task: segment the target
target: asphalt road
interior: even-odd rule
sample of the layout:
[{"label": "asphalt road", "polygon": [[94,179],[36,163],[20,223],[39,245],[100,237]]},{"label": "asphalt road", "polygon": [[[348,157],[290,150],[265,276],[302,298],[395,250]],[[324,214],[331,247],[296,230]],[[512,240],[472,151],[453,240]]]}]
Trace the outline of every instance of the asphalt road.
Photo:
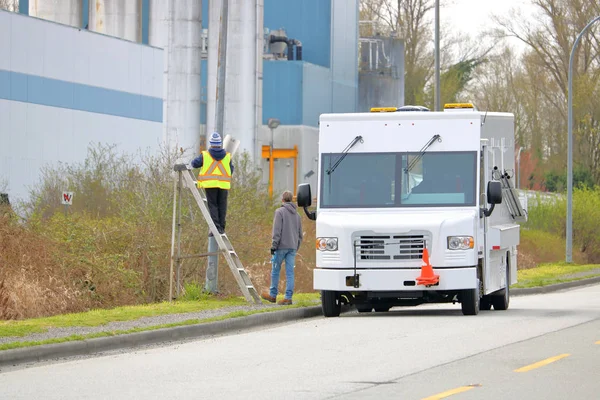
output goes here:
[{"label": "asphalt road", "polygon": [[366,314],[350,313],[334,319],[314,318],[253,331],[138,351],[43,365],[0,373],[0,399],[107,399],[202,399],[206,398],[365,399],[421,399],[425,398],[478,399],[526,398],[531,399],[577,399],[600,398],[600,382],[598,368],[600,357],[600,285],[562,292],[512,298],[509,311],[488,311],[472,317],[462,316],[459,305],[438,305],[396,309],[384,314]]}]

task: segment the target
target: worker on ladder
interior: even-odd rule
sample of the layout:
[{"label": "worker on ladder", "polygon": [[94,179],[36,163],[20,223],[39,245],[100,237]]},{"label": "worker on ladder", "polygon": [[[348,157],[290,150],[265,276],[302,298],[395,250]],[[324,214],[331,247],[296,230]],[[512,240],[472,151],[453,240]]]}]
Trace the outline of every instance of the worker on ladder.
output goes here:
[{"label": "worker on ladder", "polygon": [[220,234],[225,233],[227,205],[227,199],[231,184],[231,179],[234,168],[231,162],[231,154],[223,148],[223,142],[221,137],[218,132],[213,132],[209,139],[209,147],[208,151],[202,151],[200,155],[191,162],[193,168],[200,168],[197,183],[198,187],[204,188],[206,194],[209,212]]}]

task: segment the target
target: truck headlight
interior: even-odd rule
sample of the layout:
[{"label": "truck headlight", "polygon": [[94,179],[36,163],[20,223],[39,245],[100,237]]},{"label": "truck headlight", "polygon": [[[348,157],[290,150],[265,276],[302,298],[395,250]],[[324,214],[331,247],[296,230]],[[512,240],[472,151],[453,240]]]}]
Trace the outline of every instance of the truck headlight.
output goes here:
[{"label": "truck headlight", "polygon": [[466,250],[474,248],[474,242],[473,237],[469,236],[450,236],[446,239],[448,239],[448,250]]},{"label": "truck headlight", "polygon": [[316,249],[322,251],[334,251],[338,250],[338,239],[336,238],[317,238],[316,241]]}]

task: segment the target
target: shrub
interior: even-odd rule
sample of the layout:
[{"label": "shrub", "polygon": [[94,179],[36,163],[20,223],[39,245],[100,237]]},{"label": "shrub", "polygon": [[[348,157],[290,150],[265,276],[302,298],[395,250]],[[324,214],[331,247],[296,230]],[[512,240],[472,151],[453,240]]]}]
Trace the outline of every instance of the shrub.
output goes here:
[{"label": "shrub", "polygon": [[[7,216],[0,223],[0,282],[4,282],[0,294],[0,318],[19,318],[48,315],[70,311],[80,311],[93,307],[107,308],[115,306],[160,301],[168,299],[173,215],[174,173],[172,169],[177,154],[163,150],[159,155],[133,155],[119,154],[115,146],[91,145],[85,162],[71,165],[63,164],[43,168],[40,185],[31,192],[31,200],[24,206],[25,218],[22,225]],[[228,204],[227,233],[255,286],[259,291],[269,285],[271,225],[275,203],[269,196],[247,154],[234,156],[235,170]],[[181,198],[181,254],[186,255],[206,253],[208,227],[190,192],[184,188]],[[303,217],[306,240],[297,258],[296,291],[312,291],[312,270],[314,266],[314,223]],[[184,259],[180,272],[183,293],[204,287],[207,258]],[[219,292],[223,295],[240,295],[240,291],[225,261],[222,257],[219,263]],[[66,211],[60,203],[62,191],[74,191],[73,205]],[[198,292],[187,295],[198,298]]]},{"label": "shrub", "polygon": [[[584,186],[573,190],[573,242],[587,258],[587,262],[594,263],[600,261],[600,231],[597,227],[597,222],[600,218],[600,188],[592,189]],[[564,239],[566,235],[566,226],[567,200],[563,195],[552,200],[544,200],[540,198],[529,207],[528,214],[528,221],[525,225],[526,228],[540,230],[558,235]]]}]

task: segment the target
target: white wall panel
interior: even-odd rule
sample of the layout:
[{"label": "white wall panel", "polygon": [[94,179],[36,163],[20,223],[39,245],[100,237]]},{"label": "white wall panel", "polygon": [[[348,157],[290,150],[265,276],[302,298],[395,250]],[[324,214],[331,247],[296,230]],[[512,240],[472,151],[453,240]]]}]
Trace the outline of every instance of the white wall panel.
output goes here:
[{"label": "white wall panel", "polygon": [[7,12],[0,11],[0,69],[10,70],[11,56],[11,23],[12,19],[9,17],[9,13]]},{"label": "white wall panel", "polygon": [[26,31],[37,22],[35,20],[22,16],[15,16],[14,13],[10,13],[11,24],[10,29],[11,29],[10,38],[10,52],[11,62],[10,69],[14,71],[23,72],[27,71],[27,56],[28,44],[27,46],[28,37],[22,33]]},{"label": "white wall panel", "polygon": [[[86,46],[93,46],[89,35],[78,34],[73,36],[73,58],[71,62],[73,66],[72,73],[70,80],[71,82],[80,83],[95,82],[91,74],[91,70],[90,66],[92,61],[92,52],[86,50]],[[47,50],[52,51],[52,47]]]},{"label": "white wall panel", "polygon": [[44,76],[44,59],[45,37],[46,31],[44,23],[33,23],[29,25],[27,30],[22,29],[25,28],[19,24],[12,24],[16,25],[21,39],[21,45],[26,48],[27,64],[24,71],[18,71],[34,75]]},{"label": "white wall panel", "polygon": [[[144,66],[141,70],[141,80],[142,84],[140,93],[149,96],[153,96],[154,88],[153,82],[155,74],[155,72],[149,67],[153,67],[154,63],[154,49],[149,47],[141,47],[141,57],[139,62]],[[162,93],[158,96],[162,98]],[[162,72],[161,75],[162,78]]]},{"label": "white wall panel", "polygon": [[153,65],[152,69],[153,73],[153,88],[152,97],[163,98],[163,78],[164,80],[163,71],[164,73],[163,65],[164,59],[163,50],[154,48],[153,57]]},{"label": "white wall panel", "polygon": [[[75,36],[70,29],[45,29],[41,42],[43,46],[39,54],[43,55],[43,70],[38,75],[65,81],[70,81],[75,73],[74,68],[75,64],[71,61],[75,57],[74,52],[76,51],[75,44]],[[59,46],[55,45],[58,43],[62,44]]]},{"label": "white wall panel", "polygon": [[[12,101],[0,100],[0,142],[4,145],[0,155],[0,181],[7,180],[11,200],[26,198],[30,188],[38,182],[41,168],[48,163],[55,164],[59,161],[70,163],[83,162],[87,155],[88,146],[92,143],[116,144],[119,152],[137,155],[139,148],[143,151],[147,149],[157,151],[162,137],[162,124],[146,121],[44,106]],[[44,124],[31,121],[44,121]]]},{"label": "white wall panel", "polygon": [[154,97],[162,98],[163,63],[162,59],[163,55],[162,49],[141,45],[120,39],[13,13],[0,12],[0,54],[7,55],[0,57],[0,68],[16,72],[133,93],[139,93]]},{"label": "white wall panel", "polygon": [[[10,148],[10,144],[8,141],[8,132],[10,132],[10,128],[11,124],[10,119],[10,103],[7,101],[0,101],[0,156],[9,156],[14,151]],[[3,171],[0,166],[0,186],[2,183],[2,173]]]},{"label": "white wall panel", "polygon": [[141,64],[142,58],[143,47],[139,46],[136,46],[128,50],[128,72],[127,76],[128,82],[128,92],[135,93],[142,93],[143,87],[148,83],[143,83],[142,76],[144,69]]}]

